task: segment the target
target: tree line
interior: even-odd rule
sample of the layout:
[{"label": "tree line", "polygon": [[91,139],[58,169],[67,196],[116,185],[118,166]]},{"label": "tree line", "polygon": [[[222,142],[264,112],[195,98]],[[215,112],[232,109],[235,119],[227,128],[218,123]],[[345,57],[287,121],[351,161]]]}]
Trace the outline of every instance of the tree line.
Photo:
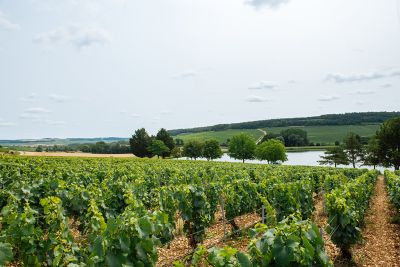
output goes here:
[{"label": "tree line", "polygon": [[129,145],[126,141],[122,141],[107,143],[103,141],[93,143],[80,144],[58,145],[54,145],[50,146],[40,145],[36,147],[35,151],[38,152],[75,152],[79,151],[87,153],[100,154],[126,154],[131,153],[131,149]]},{"label": "tree line", "polygon": [[320,164],[325,164],[337,166],[338,165],[346,165],[350,164],[355,168],[357,164],[372,166],[376,169],[376,166],[392,167],[396,170],[399,170],[400,164],[400,118],[394,118],[386,121],[381,125],[375,136],[369,139],[368,143],[364,145],[361,137],[353,132],[350,132],[343,141],[343,145],[334,147],[327,150],[321,158]]}]

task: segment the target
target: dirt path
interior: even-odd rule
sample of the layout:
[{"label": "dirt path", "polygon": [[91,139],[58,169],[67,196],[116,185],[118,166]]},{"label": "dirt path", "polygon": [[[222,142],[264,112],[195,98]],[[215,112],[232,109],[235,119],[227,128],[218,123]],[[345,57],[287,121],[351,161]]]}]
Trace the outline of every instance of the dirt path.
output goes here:
[{"label": "dirt path", "polygon": [[364,240],[363,244],[356,245],[352,250],[354,260],[358,266],[392,266],[390,267],[400,266],[400,225],[391,223],[391,218],[397,213],[390,204],[386,190],[383,176],[379,176],[372,201],[371,208],[365,219],[366,224],[363,230],[363,236]]}]

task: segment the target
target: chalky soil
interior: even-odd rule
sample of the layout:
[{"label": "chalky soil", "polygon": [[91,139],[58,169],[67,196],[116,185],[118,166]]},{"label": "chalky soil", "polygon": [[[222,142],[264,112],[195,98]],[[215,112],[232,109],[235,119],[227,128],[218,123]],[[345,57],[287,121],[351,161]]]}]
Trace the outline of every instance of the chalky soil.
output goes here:
[{"label": "chalky soil", "polygon": [[385,185],[383,176],[379,176],[376,186],[374,195],[371,200],[371,207],[365,219],[366,224],[362,232],[363,238],[364,239],[362,243],[355,246],[352,250],[354,260],[357,266],[377,266],[382,267],[391,266],[393,267],[400,266],[400,225],[391,223],[391,219],[396,215],[396,210],[390,203]]}]

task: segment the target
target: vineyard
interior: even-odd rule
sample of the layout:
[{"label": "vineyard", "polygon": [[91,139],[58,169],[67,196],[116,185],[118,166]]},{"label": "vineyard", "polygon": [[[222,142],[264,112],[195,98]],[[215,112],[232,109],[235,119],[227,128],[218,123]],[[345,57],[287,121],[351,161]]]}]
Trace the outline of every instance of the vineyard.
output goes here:
[{"label": "vineyard", "polygon": [[[351,246],[361,239],[361,230],[379,172],[362,169],[340,169],[320,167],[278,166],[248,164],[137,159],[57,158],[39,158],[3,156],[0,160],[0,203],[1,207],[0,266],[237,266],[333,266],[325,250],[323,233],[339,248],[344,257],[349,257]],[[390,199],[400,209],[400,177],[394,173],[384,172]],[[312,221],[317,198],[322,199],[327,219],[326,225],[319,227]],[[176,247],[177,239],[184,239],[189,247],[174,258],[165,258],[166,253]],[[240,248],[223,241],[240,237],[245,244]],[[212,236],[213,229],[223,229],[223,236]]]}]

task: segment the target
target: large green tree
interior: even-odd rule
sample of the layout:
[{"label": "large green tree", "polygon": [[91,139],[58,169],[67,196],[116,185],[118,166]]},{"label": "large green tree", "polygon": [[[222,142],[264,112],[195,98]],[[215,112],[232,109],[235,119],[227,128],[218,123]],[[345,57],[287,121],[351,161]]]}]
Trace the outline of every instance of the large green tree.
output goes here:
[{"label": "large green tree", "polygon": [[163,141],[155,139],[156,140],[153,140],[148,148],[148,149],[153,155],[157,155],[158,159],[161,155],[163,157],[170,152],[170,149],[165,145]]},{"label": "large green tree", "polygon": [[173,139],[167,131],[166,129],[162,128],[161,128],[156,135],[156,139],[161,141],[170,149],[161,156],[166,157],[170,155],[170,151],[172,151],[175,146],[174,140]]},{"label": "large green tree", "polygon": [[400,164],[400,117],[385,121],[381,126],[377,133],[377,137],[379,145],[379,155],[380,159],[384,165],[388,167],[393,166],[395,170],[399,170]]},{"label": "large green tree", "polygon": [[257,146],[255,151],[255,155],[257,159],[262,160],[267,160],[268,163],[274,163],[278,161],[282,161],[283,162],[287,160],[286,150],[285,147],[281,141],[275,139],[271,139],[258,145]]},{"label": "large green tree", "polygon": [[129,141],[132,153],[136,156],[141,158],[146,157],[151,157],[152,153],[147,149],[150,145],[152,140],[144,128],[142,128],[137,130],[136,129],[135,133]]},{"label": "large green tree", "polygon": [[198,140],[191,140],[186,142],[185,143],[183,149],[183,155],[192,159],[196,159],[201,157],[203,155],[203,151],[204,143]]},{"label": "large green tree", "polygon": [[373,166],[374,168],[375,169],[377,165],[381,164],[380,163],[379,148],[379,140],[375,137],[373,138],[371,138],[368,143],[364,150],[364,151],[361,157],[361,161],[363,162],[363,165]]},{"label": "large green tree", "polygon": [[348,165],[349,163],[349,159],[348,161],[347,155],[342,146],[337,146],[330,148],[325,151],[323,156],[321,156],[321,161],[317,161],[322,165],[333,165],[337,168],[337,165]]},{"label": "large green tree", "polygon": [[214,139],[209,139],[211,140],[207,140],[204,142],[203,155],[207,160],[211,160],[216,159],[221,157],[222,155],[223,154],[218,141]]},{"label": "large green tree", "polygon": [[360,136],[352,132],[349,132],[345,138],[343,142],[344,144],[344,148],[349,160],[353,167],[354,168],[356,167],[356,163],[360,161],[360,157],[362,154],[362,149],[363,149]]},{"label": "large green tree", "polygon": [[229,147],[228,152],[230,157],[237,159],[242,160],[243,164],[247,159],[253,159],[255,155],[256,142],[252,136],[246,133],[241,133],[232,137],[229,143]]}]

